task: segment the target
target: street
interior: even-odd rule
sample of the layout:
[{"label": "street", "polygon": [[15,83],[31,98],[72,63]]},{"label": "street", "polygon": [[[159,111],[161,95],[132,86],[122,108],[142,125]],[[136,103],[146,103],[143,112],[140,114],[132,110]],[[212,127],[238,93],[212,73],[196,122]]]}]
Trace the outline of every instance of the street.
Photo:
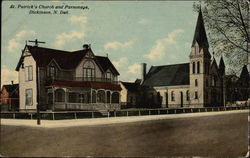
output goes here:
[{"label": "street", "polygon": [[55,157],[68,156],[130,156],[144,157],[159,156],[218,156],[222,157],[227,156],[244,156],[247,152],[248,140],[247,133],[248,129],[247,124],[247,109],[246,112],[233,113],[227,114],[218,114],[205,116],[170,119],[151,120],[147,121],[134,122],[110,124],[103,124],[92,126],[78,126],[50,128],[40,127],[41,128],[27,126],[1,125],[1,155],[6,156],[20,156],[24,157],[43,156],[51,156]]}]

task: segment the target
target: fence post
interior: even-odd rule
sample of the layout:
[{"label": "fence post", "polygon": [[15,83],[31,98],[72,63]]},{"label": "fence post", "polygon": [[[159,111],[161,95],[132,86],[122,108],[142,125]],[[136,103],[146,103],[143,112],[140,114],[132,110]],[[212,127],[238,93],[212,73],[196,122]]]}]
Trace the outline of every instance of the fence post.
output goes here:
[{"label": "fence post", "polygon": [[166,112],[168,115],[168,108]]},{"label": "fence post", "polygon": [[52,112],[52,119],[54,120],[55,119],[54,114],[54,112]]},{"label": "fence post", "polygon": [[114,117],[116,117],[116,109],[114,112]]},{"label": "fence post", "polygon": [[151,111],[149,109],[149,115],[151,115]]},{"label": "fence post", "polygon": [[15,119],[15,113],[13,113],[13,119]]},{"label": "fence post", "polygon": [[139,111],[139,117],[140,115],[140,109]]},{"label": "fence post", "polygon": [[92,110],[92,118],[94,118],[94,114]]},{"label": "fence post", "polygon": [[75,113],[75,119],[77,119],[77,116],[75,111],[74,115]]},{"label": "fence post", "polygon": [[31,121],[33,118],[33,114],[31,112]]},{"label": "fence post", "polygon": [[176,109],[174,109],[174,113],[176,114]]},{"label": "fence post", "polygon": [[200,108],[198,108],[198,112],[200,112]]},{"label": "fence post", "polygon": [[193,109],[191,107],[191,113],[193,113]]},{"label": "fence post", "polygon": [[185,113],[185,109],[183,107],[182,111],[183,109],[183,113]]},{"label": "fence post", "polygon": [[158,115],[160,115],[160,110],[158,108]]},{"label": "fence post", "polygon": [[127,112],[127,118],[128,116],[128,110]]}]

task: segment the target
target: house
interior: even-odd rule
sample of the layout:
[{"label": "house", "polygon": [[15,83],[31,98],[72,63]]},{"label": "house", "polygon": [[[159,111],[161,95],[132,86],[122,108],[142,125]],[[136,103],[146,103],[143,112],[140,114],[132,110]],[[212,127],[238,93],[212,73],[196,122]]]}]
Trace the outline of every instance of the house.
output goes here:
[{"label": "house", "polygon": [[12,80],[12,83],[7,85],[3,85],[1,91],[1,98],[0,102],[1,106],[1,110],[8,110],[15,111],[19,109],[19,84],[14,84]]},{"label": "house", "polygon": [[139,80],[134,81],[136,82],[120,82],[121,88],[122,88],[121,93],[121,104],[124,105],[124,108],[129,108],[129,107],[131,108],[136,107],[138,106],[138,102],[139,98],[138,94],[140,86],[140,82],[142,81]]},{"label": "house", "polygon": [[20,111],[36,111],[38,103],[41,110],[50,110],[54,111],[63,110],[88,110],[105,111],[109,110],[120,109],[120,94],[121,88],[118,82],[119,73],[111,62],[108,57],[94,55],[90,45],[87,44],[83,45],[83,49],[81,50],[69,52],[70,51],[58,50],[49,48],[39,47],[38,45],[32,46],[26,44],[22,52],[22,54],[15,70],[18,71],[19,79],[20,107]]},{"label": "house", "polygon": [[[200,9],[197,21],[194,35],[189,56],[190,62],[170,65],[152,66],[147,73],[146,63],[142,63],[142,79],[139,88],[134,85],[138,89],[137,94],[132,95],[139,98],[136,104],[140,105],[140,107],[161,108],[174,108],[197,107],[220,106],[226,105],[230,100],[226,96],[233,94],[231,89],[235,90],[237,84],[237,88],[235,94],[239,94],[239,97],[233,98],[237,100],[241,99],[246,101],[249,96],[249,73],[245,65],[243,68],[240,79],[237,79],[236,85],[230,88],[231,84],[228,80],[228,77],[225,73],[225,65],[222,56],[218,65],[213,55],[212,59],[209,50],[209,45],[206,34],[202,13]],[[122,91],[132,89],[122,85]],[[129,98],[127,96],[127,102],[129,102]],[[129,84],[133,86],[133,83]]]}]

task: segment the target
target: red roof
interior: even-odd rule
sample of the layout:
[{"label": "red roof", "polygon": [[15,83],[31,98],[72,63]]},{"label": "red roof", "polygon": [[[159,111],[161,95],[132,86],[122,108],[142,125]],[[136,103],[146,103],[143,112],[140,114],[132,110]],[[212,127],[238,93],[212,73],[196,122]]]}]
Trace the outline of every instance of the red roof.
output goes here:
[{"label": "red roof", "polygon": [[[45,67],[53,60],[55,60],[58,65],[63,69],[75,69],[85,56],[88,51],[92,51],[91,48],[71,52],[67,51],[53,49],[35,46],[32,46],[26,45],[27,48],[33,57],[39,67]],[[109,67],[115,74],[119,75],[119,73],[116,69],[111,62],[108,57],[96,56],[94,58],[96,62],[100,67],[102,71],[106,72]],[[18,64],[16,68],[16,71],[18,71],[23,61],[23,55],[20,59]]]},{"label": "red roof", "polygon": [[51,86],[66,87],[81,87],[88,88],[101,89],[116,90],[121,91],[121,88],[119,84],[115,84],[103,82],[98,82],[82,81],[67,81],[56,80],[52,81],[53,82],[47,84],[47,86]]}]

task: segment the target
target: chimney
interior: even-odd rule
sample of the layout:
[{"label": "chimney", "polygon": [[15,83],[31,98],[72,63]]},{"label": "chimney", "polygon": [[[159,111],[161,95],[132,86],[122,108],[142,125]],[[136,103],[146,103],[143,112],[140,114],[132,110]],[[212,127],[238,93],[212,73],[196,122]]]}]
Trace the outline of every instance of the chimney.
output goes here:
[{"label": "chimney", "polygon": [[89,49],[89,45],[88,44],[84,44],[83,46],[83,50],[85,50]]},{"label": "chimney", "polygon": [[14,83],[13,79],[11,82],[12,86]]},{"label": "chimney", "polygon": [[141,63],[141,85],[144,81],[146,76],[146,63]]}]

